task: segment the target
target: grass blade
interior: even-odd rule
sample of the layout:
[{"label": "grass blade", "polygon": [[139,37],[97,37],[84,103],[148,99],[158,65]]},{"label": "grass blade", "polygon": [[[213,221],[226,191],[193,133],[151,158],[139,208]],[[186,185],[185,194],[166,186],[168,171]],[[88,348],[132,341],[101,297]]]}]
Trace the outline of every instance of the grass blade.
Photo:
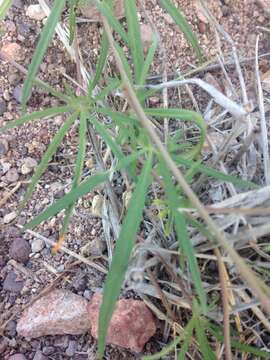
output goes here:
[{"label": "grass blade", "polygon": [[97,65],[94,78],[89,82],[88,89],[88,96],[92,96],[92,93],[95,87],[98,83],[102,75],[104,67],[105,67],[107,58],[109,51],[109,44],[107,36],[105,32],[103,32],[101,42],[101,49]]},{"label": "grass blade", "polygon": [[135,83],[139,83],[140,78],[144,62],[144,57],[143,46],[141,37],[140,26],[138,19],[136,1],[124,0],[125,12],[128,28],[128,34],[129,46],[131,54],[133,60],[135,77]]},{"label": "grass blade", "polygon": [[181,338],[179,336],[175,338],[170,344],[165,347],[159,352],[152,355],[144,356],[143,355],[142,360],[155,360],[162,359],[167,355],[172,352],[179,343]]},{"label": "grass blade", "polygon": [[145,152],[142,151],[135,154],[126,157],[122,161],[121,160],[115,168],[111,170],[91,176],[90,178],[85,180],[73,190],[60,199],[54,203],[28,223],[24,227],[24,229],[31,229],[33,228],[42,222],[55,215],[72,204],[84,195],[88,193],[99,184],[108,180],[112,172],[120,170],[124,168],[134,161]]},{"label": "grass blade", "polygon": [[145,113],[148,115],[156,117],[174,118],[181,121],[186,121],[193,122],[198,126],[201,131],[201,134],[199,142],[190,153],[191,157],[195,157],[200,153],[205,141],[206,135],[207,126],[204,120],[201,115],[194,111],[187,110],[181,109],[168,109],[150,108],[146,108],[148,109],[144,109]]},{"label": "grass blade", "polygon": [[211,360],[217,360],[217,358],[213,351],[212,350],[209,344],[207,337],[205,333],[205,330],[203,326],[201,321],[196,321],[195,326],[198,343],[199,343],[199,347],[204,359]]},{"label": "grass blade", "polygon": [[160,169],[161,174],[163,178],[165,192],[168,199],[168,204],[172,213],[174,217],[174,222],[180,249],[182,250],[187,259],[193,282],[197,293],[199,298],[203,313],[206,314],[207,312],[207,298],[203,287],[201,278],[200,274],[200,270],[195,256],[194,251],[190,238],[188,234],[186,221],[184,215],[178,211],[178,208],[181,207],[181,201],[173,184],[170,174],[162,160],[160,160],[161,164]]},{"label": "grass blade", "polygon": [[180,10],[175,7],[171,0],[159,0],[160,3],[163,8],[168,12],[180,29],[184,34],[187,40],[192,46],[194,49],[196,53],[198,58],[201,60],[203,59],[203,54],[200,46],[196,36],[194,34],[190,26]]},{"label": "grass blade", "polygon": [[151,180],[152,156],[149,156],[144,166],[129,204],[128,211],[123,223],[119,237],[116,242],[110,270],[105,281],[103,299],[99,315],[98,349],[98,355],[101,360],[104,352],[107,331],[115,306],[116,302],[119,296],[122,284],[123,283],[129,260],[129,258],[135,242],[135,238],[141,221],[148,187]]},{"label": "grass blade", "polygon": [[181,345],[181,349],[178,355],[177,360],[185,360],[186,356],[192,337],[195,324],[196,321],[200,321],[194,314],[186,326],[184,330],[184,340],[182,344]]},{"label": "grass blade", "polygon": [[210,177],[212,177],[222,181],[232,183],[233,185],[245,188],[249,188],[254,189],[259,188],[257,187],[259,186],[252,182],[247,180],[243,180],[235,176],[226,174],[222,172],[205,165],[199,163],[195,163],[195,162],[189,159],[184,158],[181,156],[172,156],[175,161],[179,164],[184,166],[190,168],[195,164],[196,164],[196,170],[202,174],[204,174]]},{"label": "grass blade", "polygon": [[96,6],[103,16],[107,19],[113,30],[115,30],[121,37],[124,42],[128,45],[128,37],[124,29],[121,24],[114,15],[112,9],[110,5],[109,5],[105,2],[104,1],[102,2],[98,0],[93,0]]},{"label": "grass blade", "polygon": [[[241,352],[251,354],[259,358],[260,359],[270,359],[270,352],[264,351],[259,349],[254,346],[246,344],[243,343],[234,339],[231,339],[231,347]],[[222,329],[220,327],[208,322],[205,322],[205,326],[212,336],[216,338],[219,342],[224,342],[224,338]]]},{"label": "grass blade", "polygon": [[77,111],[69,117],[55,135],[48,148],[43,156],[41,161],[38,166],[33,177],[32,177],[30,185],[28,187],[26,194],[22,203],[20,206],[20,211],[23,207],[27,202],[31,196],[37,183],[45,170],[47,167],[52,157],[55,153],[57,149],[64,137],[67,132],[76,119],[78,115]]},{"label": "grass blade", "polygon": [[43,118],[52,117],[59,114],[71,111],[71,107],[65,106],[61,106],[63,107],[55,107],[44,110],[31,113],[32,114],[25,115],[18,119],[8,123],[8,124],[0,128],[0,133],[29,122],[34,120],[38,120]]},{"label": "grass blade", "polygon": [[94,126],[97,131],[102,137],[105,142],[110,148],[115,156],[120,160],[124,158],[124,154],[122,152],[121,148],[117,145],[108,132],[103,124],[93,117],[92,116],[89,120]]},{"label": "grass blade", "polygon": [[154,56],[158,46],[158,39],[156,34],[154,34],[153,39],[153,41],[149,49],[145,60],[143,65],[138,83],[140,85],[144,85],[145,83],[146,78],[149,71],[150,67],[153,62]]},{"label": "grass blade", "polygon": [[28,74],[23,86],[22,95],[22,105],[24,109],[28,98],[30,94],[33,81],[43,57],[52,38],[58,21],[65,6],[66,0],[55,0],[53,7],[46,23],[43,29],[41,34],[30,65],[28,70]]},{"label": "grass blade", "polygon": [[0,5],[0,20],[3,20],[5,17],[9,9],[13,2],[13,0],[3,0],[1,4]]}]

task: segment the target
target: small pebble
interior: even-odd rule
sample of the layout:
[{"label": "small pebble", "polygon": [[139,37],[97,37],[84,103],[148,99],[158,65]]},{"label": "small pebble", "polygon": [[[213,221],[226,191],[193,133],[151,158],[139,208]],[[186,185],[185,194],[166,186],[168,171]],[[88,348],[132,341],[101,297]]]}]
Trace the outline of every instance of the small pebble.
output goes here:
[{"label": "small pebble", "polygon": [[19,103],[21,103],[22,97],[22,90],[23,86],[22,85],[18,85],[14,88],[13,93],[13,98]]},{"label": "small pebble", "polygon": [[6,214],[3,219],[4,224],[7,224],[11,222],[17,217],[17,214],[14,210],[13,212]]},{"label": "small pebble", "polygon": [[41,251],[44,247],[45,245],[43,240],[41,239],[34,239],[32,243],[31,244],[31,248],[33,253],[37,253]]},{"label": "small pebble", "polygon": [[73,357],[76,351],[77,347],[77,342],[73,340],[71,340],[68,345],[67,349],[66,350],[66,355],[69,357]]},{"label": "small pebble", "polygon": [[48,357],[43,354],[39,349],[35,354],[34,358],[32,359],[35,360],[48,360]]},{"label": "small pebble", "polygon": [[34,159],[30,157],[28,157],[23,160],[23,163],[21,167],[21,173],[24,175],[31,173],[33,170],[37,165],[37,161]]},{"label": "small pebble", "polygon": [[39,4],[32,4],[31,6],[30,4],[26,10],[26,16],[34,20],[39,21],[43,20],[46,16],[46,15],[42,8]]},{"label": "small pebble", "polygon": [[22,238],[15,238],[12,243],[10,247],[9,252],[10,257],[17,261],[22,263],[26,263],[29,259],[29,255],[31,251],[31,248],[28,242]]},{"label": "small pebble", "polygon": [[6,102],[4,100],[0,100],[0,116],[4,114],[6,112],[7,108]]},{"label": "small pebble", "polygon": [[51,355],[55,352],[55,348],[52,346],[47,346],[43,347],[42,351],[44,355]]},{"label": "small pebble", "polygon": [[19,281],[17,280],[17,276],[14,271],[10,271],[7,275],[4,281],[3,285],[3,289],[7,291],[15,292],[19,292],[22,290],[23,286],[23,281]]},{"label": "small pebble", "polygon": [[18,181],[19,177],[19,175],[16,169],[15,168],[11,168],[6,174],[5,176],[5,180],[9,182],[10,183],[14,183]]},{"label": "small pebble", "polygon": [[0,139],[0,156],[6,155],[8,151],[9,147],[9,145],[6,139]]}]

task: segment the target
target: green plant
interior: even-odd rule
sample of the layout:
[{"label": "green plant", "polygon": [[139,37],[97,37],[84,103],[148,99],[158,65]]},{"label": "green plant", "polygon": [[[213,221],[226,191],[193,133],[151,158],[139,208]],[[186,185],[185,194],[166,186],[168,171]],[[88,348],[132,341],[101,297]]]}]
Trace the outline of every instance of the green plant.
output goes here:
[{"label": "green plant", "polygon": [[[200,325],[199,319],[206,318],[209,308],[207,296],[204,289],[198,264],[189,234],[188,224],[201,229],[196,222],[190,220],[186,213],[178,209],[197,207],[203,214],[203,208],[189,190],[188,184],[200,173],[224,181],[230,182],[237,186],[252,188],[254,184],[223,173],[202,164],[200,155],[206,136],[206,125],[201,115],[193,111],[182,109],[157,109],[148,107],[148,98],[159,90],[150,90],[145,86],[148,73],[158,47],[157,37],[154,33],[153,41],[145,57],[142,43],[136,5],[135,1],[125,0],[126,29],[113,15],[110,1],[92,0],[104,17],[105,30],[102,36],[100,53],[94,77],[88,82],[88,93],[84,96],[77,96],[69,92],[61,93],[46,85],[44,89],[61,100],[65,105],[27,114],[1,128],[0,133],[28,122],[67,113],[67,119],[55,135],[36,170],[19,209],[23,208],[32,196],[36,186],[71,126],[79,119],[78,133],[79,143],[71,191],[25,225],[25,229],[31,229],[64,209],[65,216],[60,234],[59,246],[64,239],[73,209],[78,199],[109,179],[112,174],[120,170],[125,171],[134,189],[115,247],[111,267],[104,286],[104,295],[100,313],[98,354],[101,359],[104,351],[108,325],[121,290],[138,229],[143,218],[143,212],[146,201],[150,201],[151,187],[153,176],[159,176],[163,196],[157,201],[162,202],[164,221],[169,221],[168,231],[176,233],[180,252],[184,257],[183,271],[188,268],[192,279],[196,300],[193,310],[193,314],[184,331],[168,348],[163,350],[163,356],[181,342],[183,349],[188,349],[194,331],[204,358],[211,359],[215,358],[209,342],[206,324]],[[51,40],[57,23],[66,5],[69,7],[70,44],[76,33],[76,8],[81,1],[75,0],[56,0],[52,8],[50,15],[41,35],[24,84],[22,101],[24,112],[40,64]],[[87,126],[92,126],[110,149],[118,163],[110,170],[94,174],[82,181],[82,174],[85,158]],[[162,147],[147,117],[161,123],[164,118],[191,123],[194,133],[199,131],[199,140],[183,141],[180,133],[168,139],[167,150]],[[206,214],[204,218],[206,225],[205,233],[210,233],[209,240],[220,238],[220,242],[238,264],[243,277],[245,272],[258,296],[262,299],[261,290],[267,293],[266,287],[261,287],[250,274],[249,269],[232,249],[225,244],[215,227]],[[203,56],[197,40],[181,12],[168,0],[161,0],[160,4],[172,17],[183,32],[201,60]],[[130,108],[124,113],[119,112],[107,105],[107,96],[117,90],[126,95],[129,101]],[[105,67],[110,46],[113,48],[120,75],[111,79],[101,79]],[[0,9],[0,18],[5,14],[11,2],[6,0]],[[112,37],[111,28],[122,39],[117,43]],[[111,118],[111,125],[106,125],[101,121],[103,117]],[[128,57],[124,52],[120,44],[125,44],[129,51]],[[179,359],[184,359],[184,350],[179,352]],[[185,178],[181,178],[179,168],[184,172]],[[158,354],[148,358],[159,358]],[[250,353],[255,349],[248,348]],[[101,87],[102,80],[106,83]],[[97,91],[97,85],[102,88]]]}]

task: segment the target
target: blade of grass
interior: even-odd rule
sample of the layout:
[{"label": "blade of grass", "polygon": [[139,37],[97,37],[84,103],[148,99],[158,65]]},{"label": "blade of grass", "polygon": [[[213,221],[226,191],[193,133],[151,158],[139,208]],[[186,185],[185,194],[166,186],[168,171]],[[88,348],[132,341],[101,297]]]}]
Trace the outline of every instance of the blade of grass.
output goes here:
[{"label": "blade of grass", "polygon": [[156,34],[154,34],[153,37],[153,41],[149,49],[145,60],[141,71],[138,83],[138,85],[144,85],[147,76],[151,65],[152,65],[155,53],[157,49],[158,43],[158,38]]},{"label": "blade of grass", "polygon": [[181,345],[181,349],[178,355],[177,360],[185,360],[188,349],[189,348],[193,333],[196,321],[200,321],[195,315],[194,313],[192,317],[186,326],[184,330],[184,340],[182,344]]},{"label": "blade of grass", "polygon": [[120,87],[121,81],[118,79],[114,78],[112,79],[111,79],[106,87],[99,92],[97,96],[95,96],[95,101],[98,101],[103,99],[107,96],[113,91]]},{"label": "blade of grass", "polygon": [[199,320],[195,322],[195,326],[197,338],[199,345],[199,347],[204,359],[211,360],[217,360],[217,358],[211,348],[208,341],[207,337],[205,333],[205,330],[200,320]]},{"label": "blade of grass", "polygon": [[136,2],[128,0],[124,0],[125,13],[128,27],[128,32],[129,46],[134,66],[135,79],[135,83],[139,83],[140,78],[144,62],[144,57],[143,46],[141,37],[140,26],[138,18]]},{"label": "blade of grass", "polygon": [[93,0],[96,6],[102,15],[107,19],[111,26],[121,37],[124,42],[128,45],[129,43],[128,37],[124,29],[121,24],[114,15],[112,9],[110,5],[109,5],[105,2],[104,1],[102,2],[98,0]]},{"label": "blade of grass", "polygon": [[23,116],[18,119],[8,123],[8,124],[0,128],[0,133],[1,133],[8,130],[13,128],[24,124],[34,120],[38,120],[43,118],[52,117],[62,113],[68,112],[72,110],[72,108],[68,106],[64,106],[60,107],[55,107],[40,111],[34,112],[30,114]]},{"label": "blade of grass", "polygon": [[167,355],[172,352],[179,343],[181,338],[180,336],[179,336],[175,338],[170,344],[165,347],[159,352],[152,355],[143,356],[142,359],[143,360],[155,360],[162,359]]},{"label": "blade of grass", "polygon": [[13,0],[3,0],[0,5],[0,20],[3,20],[5,17],[9,9],[13,2]]},{"label": "blade of grass", "polygon": [[[243,343],[234,339],[231,339],[231,347],[241,352],[251,354],[261,359],[270,359],[270,353],[259,349],[254,346],[246,344]],[[224,341],[224,337],[222,333],[222,330],[217,326],[213,324],[209,324],[207,321],[206,325],[207,329],[213,337],[215,337],[218,341],[222,342]]]},{"label": "blade of grass", "polygon": [[201,131],[201,134],[200,139],[198,145],[194,147],[193,151],[190,152],[191,156],[195,157],[200,153],[205,141],[206,135],[207,126],[204,120],[201,115],[194,111],[187,110],[181,109],[168,109],[150,108],[146,108],[148,109],[144,109],[145,114],[148,115],[156,117],[169,118],[174,118],[181,121],[186,121],[193,122],[198,126]]},{"label": "blade of grass", "polygon": [[141,222],[148,187],[151,181],[152,155],[149,155],[147,160],[144,166],[133,194],[129,203],[127,213],[122,226],[120,234],[116,242],[110,270],[105,281],[103,299],[99,315],[98,346],[98,355],[99,359],[102,359],[105,347],[107,331],[117,300],[118,299],[127,268],[131,252],[135,242],[135,238]]},{"label": "blade of grass", "polygon": [[[197,163],[196,164],[196,169],[197,171],[210,177],[216,178],[216,179],[231,183],[237,186],[245,188],[248,188],[255,189],[259,187],[256,184],[252,182],[247,180],[243,180],[235,176],[229,175],[205,165]],[[173,158],[176,162],[177,163],[189,168],[191,167],[195,164],[192,160],[184,158],[181,156],[172,156]]]},{"label": "blade of grass", "polygon": [[55,135],[52,140],[48,148],[43,156],[41,161],[36,169],[35,173],[31,180],[31,182],[27,189],[27,191],[23,200],[19,207],[19,211],[23,208],[30,198],[31,197],[35,187],[43,173],[47,167],[52,157],[55,153],[57,149],[62,141],[65,135],[78,116],[78,112],[75,112],[69,117]]},{"label": "blade of grass", "polygon": [[90,178],[85,180],[73,190],[60,199],[54,203],[28,223],[24,227],[24,229],[31,229],[33,228],[42,222],[55,215],[72,204],[84,195],[88,193],[95,187],[104,182],[110,178],[111,174],[124,168],[134,161],[145,152],[141,151],[126,157],[118,163],[116,167],[111,170],[91,176]]},{"label": "blade of grass", "polygon": [[198,58],[202,61],[204,56],[196,36],[194,34],[190,26],[180,10],[176,8],[176,7],[172,2],[171,0],[159,0],[159,1],[161,5],[170,15],[183,33],[187,40],[192,46],[196,53]]},{"label": "blade of grass", "polygon": [[28,74],[23,86],[22,95],[22,104],[24,110],[28,99],[31,91],[32,84],[41,62],[49,44],[52,38],[58,21],[65,6],[66,0],[56,0],[51,10],[50,16],[49,16],[40,36],[38,43],[36,48],[30,65],[28,70]]},{"label": "blade of grass", "polygon": [[179,212],[178,209],[181,203],[181,200],[174,186],[169,172],[166,167],[166,165],[163,160],[160,159],[160,170],[164,184],[164,188],[166,195],[168,199],[168,205],[174,217],[174,223],[179,245],[187,259],[193,282],[197,293],[199,298],[203,313],[206,314],[207,312],[207,300],[205,292],[202,283],[200,274],[200,270],[195,256],[193,247],[190,238],[188,234],[186,221],[184,215]]},{"label": "blade of grass", "polygon": [[88,91],[88,96],[92,96],[92,93],[94,89],[98,83],[102,75],[106,62],[109,51],[109,44],[106,33],[104,32],[103,32],[101,40],[101,49],[96,69],[94,78],[90,81],[89,80]]}]

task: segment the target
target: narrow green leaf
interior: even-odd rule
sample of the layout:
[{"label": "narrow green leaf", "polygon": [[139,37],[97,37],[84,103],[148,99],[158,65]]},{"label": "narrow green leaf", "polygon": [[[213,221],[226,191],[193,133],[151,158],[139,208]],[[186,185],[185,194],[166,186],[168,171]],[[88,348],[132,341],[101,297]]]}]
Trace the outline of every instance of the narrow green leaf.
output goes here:
[{"label": "narrow green leaf", "polygon": [[[75,168],[73,181],[71,190],[74,190],[79,184],[81,180],[81,177],[85,158],[86,144],[87,122],[87,114],[83,112],[80,115],[79,138],[79,145]],[[65,216],[60,234],[60,236],[63,236],[66,232],[68,228],[70,218],[75,205],[75,202],[69,206],[66,210]]]},{"label": "narrow green leaf", "polygon": [[95,108],[94,110],[98,113],[105,115],[109,117],[117,123],[117,125],[121,126],[122,125],[134,125],[138,126],[139,124],[138,120],[126,114],[120,112],[114,111],[107,107],[103,107],[105,108]]},{"label": "narrow green leaf", "polygon": [[158,46],[158,38],[156,34],[154,34],[153,39],[153,41],[149,49],[145,60],[143,65],[138,83],[140,85],[144,85],[145,83],[145,81],[151,66],[153,62],[154,56]]},{"label": "narrow green leaf", "polygon": [[163,160],[160,160],[160,170],[163,179],[165,192],[168,199],[168,205],[172,212],[175,220],[174,222],[180,249],[182,250],[188,261],[188,263],[194,285],[199,298],[203,313],[206,314],[207,312],[207,300],[205,292],[203,287],[201,278],[200,274],[200,270],[195,256],[194,251],[190,238],[188,234],[186,221],[184,215],[178,211],[178,208],[181,207],[181,200],[175,188],[171,179],[171,176]]},{"label": "narrow green leaf", "polygon": [[99,315],[98,346],[98,353],[99,359],[103,357],[105,346],[107,331],[117,300],[118,299],[127,268],[131,252],[135,242],[135,238],[141,222],[148,187],[151,180],[152,157],[150,154],[144,166],[133,194],[128,207],[127,214],[124,220],[119,237],[116,242],[110,270],[107,276],[104,287],[103,299]]},{"label": "narrow green leaf", "polygon": [[175,338],[170,344],[165,347],[159,352],[152,355],[143,356],[142,359],[143,360],[155,360],[162,359],[167,355],[173,351],[174,351],[175,347],[179,344],[181,337],[179,336]]},{"label": "narrow green leaf", "polygon": [[66,0],[55,0],[53,7],[52,7],[50,15],[43,29],[41,34],[36,48],[30,65],[28,70],[28,74],[23,86],[22,95],[22,104],[24,109],[28,98],[30,94],[33,81],[43,57],[52,38],[58,21],[65,6]]},{"label": "narrow green leaf", "polygon": [[109,42],[107,36],[105,32],[103,32],[101,40],[101,49],[96,69],[94,78],[93,79],[89,81],[88,90],[88,96],[92,97],[92,93],[97,84],[98,84],[103,72],[106,62],[109,51]]},{"label": "narrow green leaf", "polygon": [[116,167],[111,170],[91,176],[90,178],[85,180],[73,190],[60,199],[54,203],[28,223],[24,227],[24,229],[31,229],[51,217],[55,215],[75,202],[81,197],[89,192],[101,183],[106,181],[114,171],[118,171],[127,166],[134,161],[145,152],[142,151],[131,155],[120,161]]},{"label": "narrow green leaf", "polygon": [[[260,359],[270,359],[270,352],[264,351],[254,346],[246,344],[232,338],[231,341],[231,346],[232,348],[245,353],[252,354]],[[224,342],[223,330],[220,327],[213,324],[206,320],[205,325],[207,329],[213,337],[215,337],[218,341],[223,342]]]},{"label": "narrow green leaf", "polygon": [[95,117],[90,117],[89,120],[94,126],[99,134],[101,135],[103,139],[110,148],[115,156],[120,160],[124,158],[124,155],[121,149],[115,142],[110,135],[103,124],[94,118]]},{"label": "narrow green leaf", "polygon": [[13,0],[2,0],[1,4],[0,5],[0,20],[3,20],[5,17],[9,9],[13,2]]},{"label": "narrow green leaf", "polygon": [[191,339],[192,339],[193,331],[195,326],[195,322],[200,320],[193,314],[192,318],[190,320],[186,326],[184,330],[184,340],[182,344],[181,345],[181,349],[178,355],[178,356],[177,360],[185,360],[186,356],[186,354],[190,345]]},{"label": "narrow green leaf", "polygon": [[134,66],[135,78],[135,83],[139,83],[139,80],[141,75],[144,62],[144,57],[143,46],[141,37],[140,26],[138,18],[137,10],[136,1],[124,0],[125,12],[128,28],[128,34],[129,46]]},{"label": "narrow green leaf", "polygon": [[30,185],[28,186],[26,194],[22,203],[19,208],[22,209],[26,203],[27,203],[33,192],[35,187],[43,173],[47,167],[52,157],[55,153],[57,149],[62,141],[65,135],[73,123],[76,119],[78,115],[77,111],[69,117],[55,135],[50,144],[48,148],[43,156],[41,161],[36,169],[34,176],[32,177]]},{"label": "narrow green leaf", "polygon": [[38,120],[43,118],[52,117],[57,115],[61,113],[69,112],[71,109],[72,111],[71,107],[65,106],[61,106],[63,107],[55,107],[44,110],[31,113],[32,114],[25,115],[18,119],[8,123],[8,124],[0,128],[0,133],[13,128],[24,124],[34,120]]},{"label": "narrow green leaf", "polygon": [[[222,172],[205,165],[197,163],[196,164],[196,168],[198,172],[217,179],[223,181],[231,183],[236,186],[247,188],[255,189],[258,188],[258,187],[259,186],[252,182],[247,180],[243,180],[235,176],[226,174]],[[195,164],[192,160],[184,158],[181,156],[174,156],[173,154],[173,158],[177,163],[189,168],[193,166]]]},{"label": "narrow green leaf", "polygon": [[193,122],[200,128],[201,132],[199,143],[195,146],[193,151],[191,151],[191,157],[195,157],[200,153],[205,141],[206,135],[207,126],[204,120],[201,115],[194,111],[187,110],[181,109],[174,109],[152,108],[146,108],[148,109],[144,109],[145,113],[148,115],[156,117],[169,118],[174,118],[178,120],[183,121]]},{"label": "narrow green leaf", "polygon": [[211,360],[217,360],[217,358],[213,351],[212,350],[209,344],[206,334],[205,335],[205,330],[200,320],[198,320],[197,322],[196,320],[195,326],[198,343],[199,343],[199,347],[204,359]]},{"label": "narrow green leaf", "polygon": [[128,61],[123,50],[119,44],[115,42],[114,43],[115,47],[121,59],[122,64],[126,74],[127,74],[129,81],[132,82],[132,72]]},{"label": "narrow green leaf", "polygon": [[203,58],[203,53],[200,46],[196,36],[194,34],[190,26],[180,10],[176,8],[176,7],[171,0],[159,0],[160,3],[163,8],[168,11],[168,12],[180,29],[184,34],[188,42],[191,44],[195,51],[199,59],[202,60]]},{"label": "narrow green leaf", "polygon": [[103,99],[107,96],[113,91],[120,87],[121,81],[119,79],[115,78],[114,78],[112,79],[111,79],[106,87],[99,92],[97,96],[95,96],[95,101],[98,101]]},{"label": "narrow green leaf", "polygon": [[69,6],[69,45],[72,45],[74,39],[76,28],[76,8],[79,2],[79,0],[68,0]]},{"label": "narrow green leaf", "polygon": [[124,29],[121,24],[114,15],[112,9],[110,5],[109,5],[105,2],[104,1],[102,2],[98,0],[93,0],[96,6],[103,16],[106,17],[107,20],[113,29],[114,30],[120,35],[123,41],[127,44],[128,44],[128,38],[126,33]]}]

